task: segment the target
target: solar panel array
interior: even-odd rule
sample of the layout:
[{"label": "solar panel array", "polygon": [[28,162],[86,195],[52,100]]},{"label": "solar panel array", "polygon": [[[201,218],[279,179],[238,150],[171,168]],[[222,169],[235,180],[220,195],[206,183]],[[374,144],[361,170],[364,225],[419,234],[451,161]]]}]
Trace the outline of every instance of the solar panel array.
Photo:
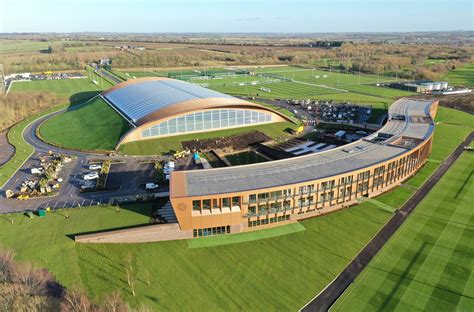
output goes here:
[{"label": "solar panel array", "polygon": [[135,123],[142,118],[158,110],[166,107],[170,105],[184,101],[209,98],[232,98],[234,97],[178,80],[152,80],[126,85],[120,88],[110,91],[104,97],[122,113],[127,118],[132,122]]}]

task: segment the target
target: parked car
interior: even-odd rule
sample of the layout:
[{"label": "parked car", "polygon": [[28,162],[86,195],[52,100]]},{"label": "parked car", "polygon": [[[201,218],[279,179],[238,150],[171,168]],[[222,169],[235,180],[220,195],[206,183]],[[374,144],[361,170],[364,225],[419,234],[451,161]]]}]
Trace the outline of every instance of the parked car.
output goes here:
[{"label": "parked car", "polygon": [[94,172],[84,175],[84,180],[93,180],[98,179],[99,175],[98,172]]},{"label": "parked car", "polygon": [[101,168],[101,165],[97,164],[93,164],[89,165],[89,170],[101,170],[102,166]]},{"label": "parked car", "polygon": [[147,190],[155,190],[159,188],[159,185],[155,183],[146,183],[145,188]]}]

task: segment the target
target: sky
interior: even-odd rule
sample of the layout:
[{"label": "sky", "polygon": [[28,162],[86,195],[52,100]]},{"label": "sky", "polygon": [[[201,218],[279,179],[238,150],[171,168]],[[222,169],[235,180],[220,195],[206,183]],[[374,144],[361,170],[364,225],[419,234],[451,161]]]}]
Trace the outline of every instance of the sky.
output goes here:
[{"label": "sky", "polygon": [[459,30],[474,30],[474,0],[310,0],[95,0],[0,0],[0,33],[11,32],[82,32],[86,31],[107,32],[231,32],[323,33],[328,32],[393,32]]}]

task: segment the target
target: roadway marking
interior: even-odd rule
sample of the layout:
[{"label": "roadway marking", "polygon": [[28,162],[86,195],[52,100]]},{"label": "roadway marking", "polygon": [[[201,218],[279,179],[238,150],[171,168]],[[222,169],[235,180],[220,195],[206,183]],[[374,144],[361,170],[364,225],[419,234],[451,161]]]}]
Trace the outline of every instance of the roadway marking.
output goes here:
[{"label": "roadway marking", "polygon": [[83,206],[85,201],[85,199],[84,199],[81,204],[81,206]]},{"label": "roadway marking", "polygon": [[59,202],[56,202],[53,208],[53,210],[55,210],[58,203]]},{"label": "roadway marking", "polygon": [[63,206],[62,208],[66,208],[65,207],[67,203],[67,201],[66,201]]},{"label": "roadway marking", "polygon": [[90,205],[91,207],[92,205],[94,200],[91,200]]}]

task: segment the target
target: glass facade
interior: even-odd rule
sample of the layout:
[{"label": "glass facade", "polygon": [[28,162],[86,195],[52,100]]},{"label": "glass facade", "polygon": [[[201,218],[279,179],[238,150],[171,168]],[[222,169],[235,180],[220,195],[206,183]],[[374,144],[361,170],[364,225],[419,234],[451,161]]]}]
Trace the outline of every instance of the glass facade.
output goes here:
[{"label": "glass facade", "polygon": [[170,135],[193,132],[218,129],[264,123],[272,122],[272,113],[265,113],[252,110],[234,109],[215,109],[202,112],[198,112],[175,118],[165,121],[159,124],[146,129],[142,131],[142,137],[153,137]]}]

